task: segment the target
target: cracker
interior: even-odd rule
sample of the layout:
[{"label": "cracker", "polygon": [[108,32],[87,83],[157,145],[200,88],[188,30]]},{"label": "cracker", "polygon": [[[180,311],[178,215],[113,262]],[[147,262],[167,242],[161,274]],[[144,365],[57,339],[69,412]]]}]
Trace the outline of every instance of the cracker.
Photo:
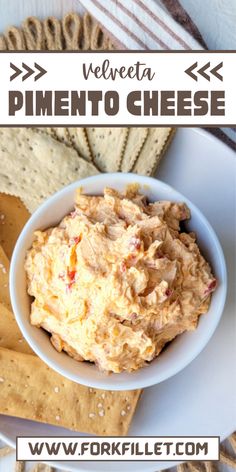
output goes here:
[{"label": "cracker", "polygon": [[121,171],[124,172],[130,172],[132,169],[138,157],[142,147],[147,137],[148,133],[148,128],[130,128],[129,131],[127,142],[125,148],[123,157],[121,165]]},{"label": "cracker", "polygon": [[55,134],[55,129],[50,127],[35,127],[30,129],[37,130],[39,132],[48,134],[49,135],[55,139],[57,139],[56,132]]},{"label": "cracker", "polygon": [[70,138],[74,148],[75,148],[81,157],[82,157],[89,162],[92,161],[92,155],[91,150],[89,146],[88,139],[85,129],[86,128],[68,128],[68,131],[70,135]]},{"label": "cracker", "polygon": [[10,310],[11,308],[10,296],[9,291],[9,261],[2,247],[0,245],[0,303]]},{"label": "cracker", "polygon": [[30,212],[34,211],[46,198],[66,185],[72,182],[88,176],[93,175],[98,173],[97,169],[90,163],[79,157],[76,151],[57,141],[44,133],[39,133],[31,129],[21,128],[0,128],[0,191],[20,197]]},{"label": "cracker", "polygon": [[47,127],[45,128],[40,128],[38,129],[45,130],[51,137],[56,138],[55,128]]},{"label": "cracker", "polygon": [[4,414],[51,424],[82,432],[101,435],[126,435],[140,395],[140,390],[114,393],[85,387],[70,381],[53,371],[35,356],[29,355],[0,348],[1,377],[0,382],[0,413]]},{"label": "cracker", "polygon": [[[8,259],[10,259],[17,239],[23,227],[27,221],[30,215],[26,209],[24,205],[19,198],[9,195],[4,194],[0,194],[0,243]],[[1,182],[0,185],[1,188]]]},{"label": "cracker", "polygon": [[128,135],[128,128],[86,128],[89,144],[91,149],[95,164],[101,172],[117,172],[120,168],[121,163],[126,142]]},{"label": "cracker", "polygon": [[87,134],[86,133],[85,128],[72,128],[59,127],[55,128],[37,128],[38,131],[46,133],[50,135],[55,139],[69,146],[74,148],[78,153],[80,157],[84,158],[87,162],[92,162],[92,156],[90,148],[88,142]]},{"label": "cracker", "polygon": [[33,352],[23,337],[15,319],[11,306],[9,288],[9,261],[1,246],[0,247],[0,347],[2,347],[10,349],[28,354],[32,354]]},{"label": "cracker", "polygon": [[70,135],[68,129],[69,128],[61,127],[55,127],[57,128],[53,128],[54,134],[55,132],[56,139],[57,139],[61,142],[67,145],[67,146],[71,146],[72,142],[71,143]]},{"label": "cracker", "polygon": [[[27,354],[33,354],[33,352],[27,343],[24,339],[15,319],[13,313],[9,310],[2,304],[0,302],[0,347],[9,349]],[[0,370],[0,376],[1,374],[1,368]]]},{"label": "cracker", "polygon": [[149,128],[148,136],[142,148],[138,158],[133,168],[133,172],[143,175],[152,175],[155,171],[167,147],[173,136],[174,130],[171,128]]}]

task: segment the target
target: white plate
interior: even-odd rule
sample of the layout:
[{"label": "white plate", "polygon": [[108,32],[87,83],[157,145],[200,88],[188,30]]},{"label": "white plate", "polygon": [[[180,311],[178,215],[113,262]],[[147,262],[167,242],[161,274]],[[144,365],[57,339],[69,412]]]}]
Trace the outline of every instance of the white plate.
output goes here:
[{"label": "white plate", "polygon": [[[236,427],[235,402],[235,390],[236,384],[233,373],[236,356],[235,329],[235,278],[234,269],[236,210],[236,154],[215,138],[203,131],[194,129],[180,129],[159,169],[158,178],[168,183],[191,199],[206,216],[218,235],[225,254],[228,271],[228,295],[224,313],[219,326],[206,348],[193,362],[180,373],[168,380],[144,391],[130,430],[130,435],[153,435],[157,436],[174,435],[219,435],[223,441]],[[16,435],[81,435],[59,428],[0,415],[0,429],[2,438],[9,444],[14,447]],[[53,465],[69,471],[120,471],[120,463],[62,462]],[[122,462],[122,471],[154,471],[168,467],[170,463],[152,462],[127,462]]]}]

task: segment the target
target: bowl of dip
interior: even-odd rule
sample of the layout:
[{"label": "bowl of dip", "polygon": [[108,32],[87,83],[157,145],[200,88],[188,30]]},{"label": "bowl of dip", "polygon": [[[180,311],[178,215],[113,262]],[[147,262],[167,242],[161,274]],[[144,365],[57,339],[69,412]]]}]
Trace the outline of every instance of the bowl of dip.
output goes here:
[{"label": "bowl of dip", "polygon": [[[19,237],[13,254],[10,271],[10,291],[12,305],[16,320],[26,340],[38,356],[54,370],[75,382],[92,387],[114,390],[126,390],[146,387],[161,382],[177,373],[190,363],[204,348],[215,331],[223,311],[226,295],[227,280],[224,256],[215,232],[197,207],[184,196],[166,184],[156,179],[132,174],[117,173],[97,175],[71,184],[55,194],[42,204],[29,219]],[[128,187],[129,198],[122,200],[116,192],[126,192]],[[105,204],[101,197],[105,191]]]}]

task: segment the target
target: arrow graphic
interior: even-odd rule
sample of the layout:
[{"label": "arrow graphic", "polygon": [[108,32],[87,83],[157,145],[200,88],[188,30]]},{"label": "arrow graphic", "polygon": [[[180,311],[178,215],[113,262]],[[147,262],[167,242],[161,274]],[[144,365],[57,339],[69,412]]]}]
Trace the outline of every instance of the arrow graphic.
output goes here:
[{"label": "arrow graphic", "polygon": [[186,74],[190,76],[190,77],[196,81],[198,80],[198,77],[194,74],[192,72],[198,65],[198,64],[196,61],[194,64],[187,69],[185,71]]},{"label": "arrow graphic", "polygon": [[34,63],[35,68],[40,72],[34,77],[35,82],[36,81],[41,78],[41,77],[47,73],[47,71],[39,65],[36,63]]},{"label": "arrow graphic", "polygon": [[210,71],[212,74],[220,80],[223,81],[223,77],[222,75],[218,73],[218,70],[222,68],[223,66],[223,62],[221,62]]},{"label": "arrow graphic", "polygon": [[13,80],[21,74],[22,72],[19,68],[14,65],[15,64],[10,63],[10,67],[15,71],[15,73],[11,75],[10,80],[11,81]]},{"label": "arrow graphic", "polygon": [[22,63],[22,67],[28,72],[22,77],[22,81],[24,81],[31,76],[34,72],[35,71],[24,63]]},{"label": "arrow graphic", "polygon": [[195,74],[199,74],[204,78],[209,81],[211,80],[211,76],[208,74],[211,74],[220,80],[223,81],[223,76],[217,72],[223,67],[223,62],[220,63],[213,68],[207,73],[206,72],[211,66],[210,62],[207,63],[201,67],[194,73],[193,72],[198,66],[198,62],[195,62],[195,63],[185,70],[184,72],[197,82],[199,77]]},{"label": "arrow graphic", "polygon": [[10,63],[10,68],[14,70],[14,75],[13,73],[10,77],[10,81],[14,80],[16,78],[25,71],[27,72],[22,76],[22,82],[26,80],[32,75],[36,73],[37,73],[34,78],[35,81],[39,80],[41,77],[47,73],[47,71],[37,63],[34,63],[35,70],[31,67],[26,64],[22,62],[22,66],[23,70],[20,70],[17,66],[12,63]]},{"label": "arrow graphic", "polygon": [[203,77],[207,80],[210,81],[210,76],[205,73],[206,69],[208,69],[210,66],[210,62],[208,62],[208,63],[201,67],[197,72]]}]

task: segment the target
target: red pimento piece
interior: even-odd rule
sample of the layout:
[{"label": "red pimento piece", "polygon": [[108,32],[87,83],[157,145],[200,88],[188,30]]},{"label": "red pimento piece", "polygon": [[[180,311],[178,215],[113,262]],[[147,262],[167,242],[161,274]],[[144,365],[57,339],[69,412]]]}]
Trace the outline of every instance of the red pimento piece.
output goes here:
[{"label": "red pimento piece", "polygon": [[68,269],[67,274],[67,275],[70,281],[70,284],[73,284],[75,282],[75,278],[76,272],[75,270],[69,271]]},{"label": "red pimento piece", "polygon": [[120,265],[120,269],[122,273],[126,272],[127,268],[125,263],[123,260]]},{"label": "red pimento piece", "polygon": [[166,296],[169,297],[173,294],[173,290],[169,288],[168,288],[165,293]]},{"label": "red pimento piece", "polygon": [[69,293],[71,291],[72,287],[75,282],[75,278],[76,272],[75,270],[71,271],[67,270],[67,276],[69,280],[69,283],[66,284],[66,292]]},{"label": "red pimento piece", "polygon": [[76,244],[77,245],[81,240],[82,238],[80,234],[78,237],[74,237],[73,240],[75,245]]},{"label": "red pimento piece", "polygon": [[82,237],[80,234],[79,236],[71,238],[69,241],[69,247],[74,246],[78,244],[80,243],[78,242],[81,242]]},{"label": "red pimento piece", "polygon": [[204,293],[205,294],[209,294],[213,291],[214,291],[217,285],[217,280],[215,279],[213,279],[208,286]]}]

